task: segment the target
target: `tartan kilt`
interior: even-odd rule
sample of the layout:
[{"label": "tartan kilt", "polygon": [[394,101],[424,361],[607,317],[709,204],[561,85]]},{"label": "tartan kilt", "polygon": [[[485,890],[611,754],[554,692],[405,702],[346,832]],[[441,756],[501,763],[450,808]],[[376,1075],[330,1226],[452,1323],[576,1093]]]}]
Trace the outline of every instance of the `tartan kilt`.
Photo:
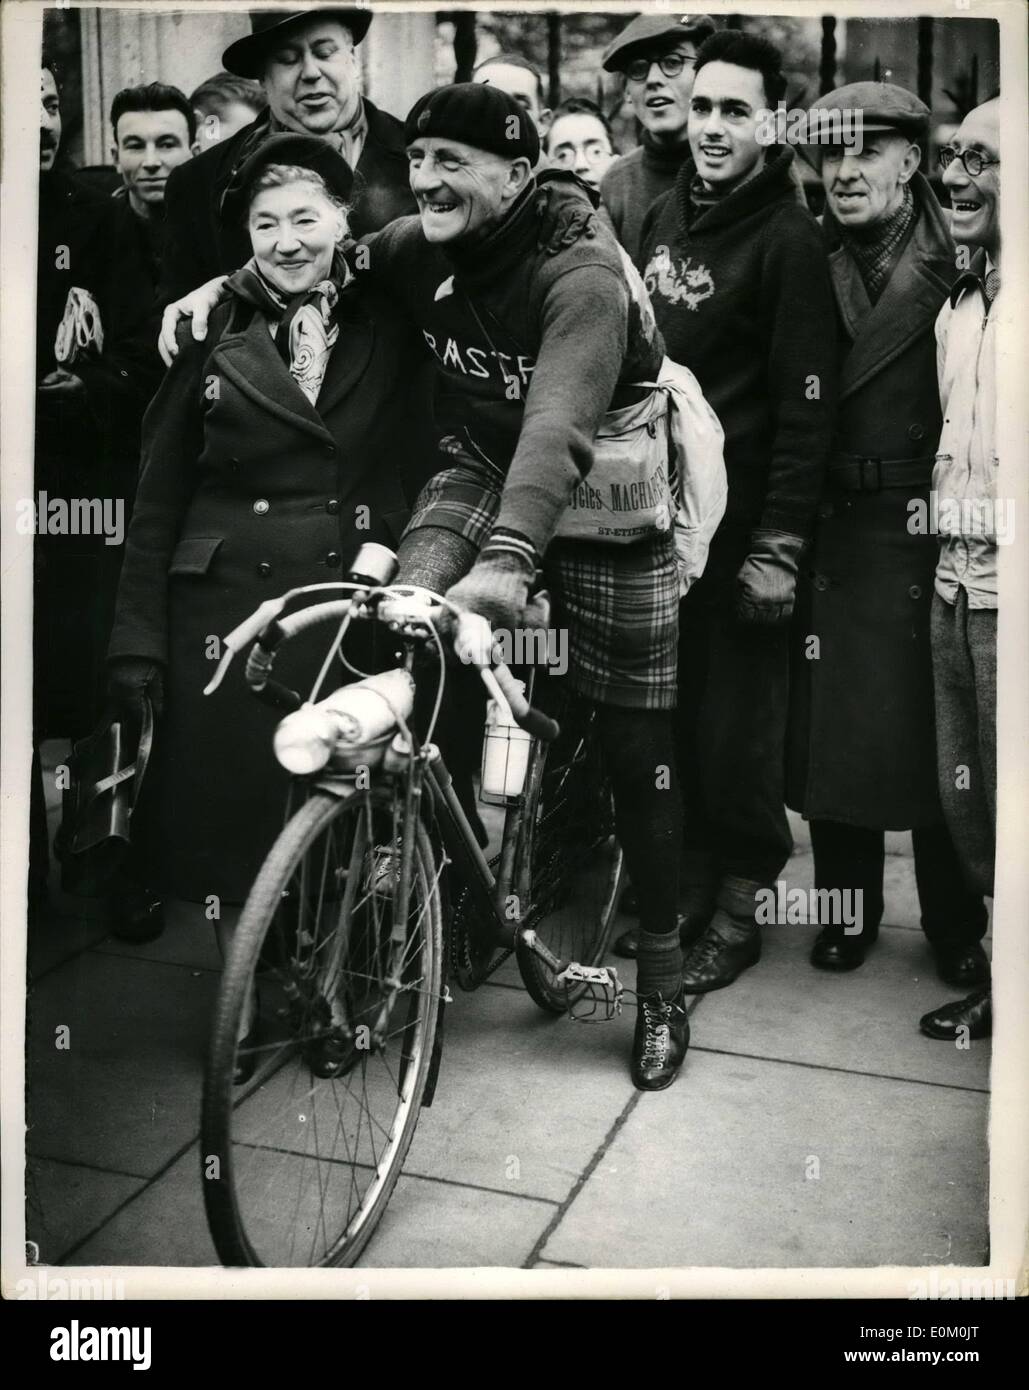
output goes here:
[{"label": "tartan kilt", "polygon": [[[601,705],[654,710],[675,708],[676,698],[679,584],[673,537],[669,534],[626,545],[611,545],[603,542],[558,539],[551,543],[544,560],[544,580],[553,600],[551,627],[568,628],[568,684],[575,692]],[[500,505],[500,485],[470,459],[434,474],[419,495],[406,534],[423,527],[437,527],[455,532],[481,550],[492,530]],[[441,574],[434,588],[442,593],[463,576]]]}]

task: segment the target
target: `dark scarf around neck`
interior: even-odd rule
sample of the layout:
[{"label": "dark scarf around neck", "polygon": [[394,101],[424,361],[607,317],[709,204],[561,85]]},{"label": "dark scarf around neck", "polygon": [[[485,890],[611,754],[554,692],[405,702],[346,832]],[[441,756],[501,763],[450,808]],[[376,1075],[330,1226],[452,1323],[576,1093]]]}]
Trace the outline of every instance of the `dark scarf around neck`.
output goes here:
[{"label": "dark scarf around neck", "polygon": [[837,222],[841,244],[857,265],[871,302],[876,302],[889,276],[896,258],[916,220],[917,212],[910,184],[904,184],[901,205],[888,217],[868,229],[850,229]]},{"label": "dark scarf around neck", "polygon": [[540,191],[533,179],[517,198],[502,221],[483,235],[445,245],[441,249],[454,267],[456,278],[462,288],[472,292],[479,289],[506,272],[510,267],[523,261],[538,242],[540,219],[538,204]]}]

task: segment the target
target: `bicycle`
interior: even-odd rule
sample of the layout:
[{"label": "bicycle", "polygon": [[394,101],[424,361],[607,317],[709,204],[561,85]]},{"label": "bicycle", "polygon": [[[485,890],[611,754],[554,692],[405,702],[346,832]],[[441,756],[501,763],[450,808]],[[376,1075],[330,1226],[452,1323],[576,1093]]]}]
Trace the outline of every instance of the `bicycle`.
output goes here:
[{"label": "bicycle", "polygon": [[[201,1159],[207,1219],[220,1260],[226,1265],[343,1266],[355,1263],[373,1233],[396,1184],[422,1109],[431,1104],[439,1070],[451,966],[460,988],[475,989],[513,952],[525,985],[538,1006],[554,1014],[602,1004],[605,1018],[620,1010],[621,988],[615,969],[601,966],[623,878],[609,789],[590,742],[590,715],[565,708],[560,725],[528,702],[505,665],[491,663],[489,628],[471,614],[459,617],[458,639],[492,694],[532,736],[523,789],[508,800],[499,855],[488,863],[457,797],[450,774],[432,738],[443,697],[446,665],[436,623],[446,601],[424,589],[342,582],[298,589],[262,607],[225,639],[226,652],[208,692],[216,688],[234,655],[252,642],[245,681],[258,696],[285,713],[275,744],[304,798],[271,849],[243,909],[222,977],[205,1074],[201,1131]],[[276,653],[288,639],[322,622],[340,625],[312,693],[313,699],[352,621],[385,623],[403,654],[390,688],[389,715],[370,738],[354,738],[345,708],[365,682],[345,686],[326,701],[305,704],[271,675]],[[241,1021],[259,981],[262,1009],[259,1065],[245,1089],[234,1086]],[[413,726],[414,696],[432,668],[433,647],[438,684],[424,737]],[[318,590],[343,588],[353,593],[281,617],[287,605]],[[443,924],[453,886],[458,887],[448,936]]]}]

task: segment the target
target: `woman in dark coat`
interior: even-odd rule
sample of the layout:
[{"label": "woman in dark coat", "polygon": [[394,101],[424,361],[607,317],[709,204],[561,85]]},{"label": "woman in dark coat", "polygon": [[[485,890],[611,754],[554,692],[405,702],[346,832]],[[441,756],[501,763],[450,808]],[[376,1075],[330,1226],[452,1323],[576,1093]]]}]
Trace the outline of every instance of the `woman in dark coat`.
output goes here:
[{"label": "woman in dark coat", "polygon": [[[160,891],[204,905],[226,933],[283,821],[287,779],[272,756],[276,715],[250,695],[238,677],[207,699],[201,694],[221,653],[218,640],[262,603],[292,587],[342,578],[360,544],[376,540],[395,547],[407,518],[400,481],[410,366],[418,346],[404,325],[363,289],[359,295],[339,252],[346,233],[345,198],[353,178],[344,160],[322,140],[289,134],[268,140],[247,163],[227,196],[225,212],[246,215],[255,259],[228,281],[233,298],[216,310],[206,342],[195,343],[184,328],[178,354],[145,419],[141,479],[128,539],[109,654],[112,693],[120,709],[138,714],[144,687],[159,708],[154,756],[134,818],[133,835],[151,884]],[[285,656],[291,684],[307,693],[325,646],[312,634],[308,647],[300,638]]]}]

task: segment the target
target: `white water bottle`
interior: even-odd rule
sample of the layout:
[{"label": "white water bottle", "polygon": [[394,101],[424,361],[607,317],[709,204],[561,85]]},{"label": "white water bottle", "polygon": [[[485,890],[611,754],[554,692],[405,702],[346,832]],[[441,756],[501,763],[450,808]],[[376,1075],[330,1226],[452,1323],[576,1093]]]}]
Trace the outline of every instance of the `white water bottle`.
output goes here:
[{"label": "white water bottle", "polygon": [[[530,734],[518,726],[508,705],[492,699],[488,700],[481,772],[480,798],[484,801],[504,802],[521,794],[524,784],[532,738]],[[524,694],[524,682],[515,682],[520,692]]]}]

